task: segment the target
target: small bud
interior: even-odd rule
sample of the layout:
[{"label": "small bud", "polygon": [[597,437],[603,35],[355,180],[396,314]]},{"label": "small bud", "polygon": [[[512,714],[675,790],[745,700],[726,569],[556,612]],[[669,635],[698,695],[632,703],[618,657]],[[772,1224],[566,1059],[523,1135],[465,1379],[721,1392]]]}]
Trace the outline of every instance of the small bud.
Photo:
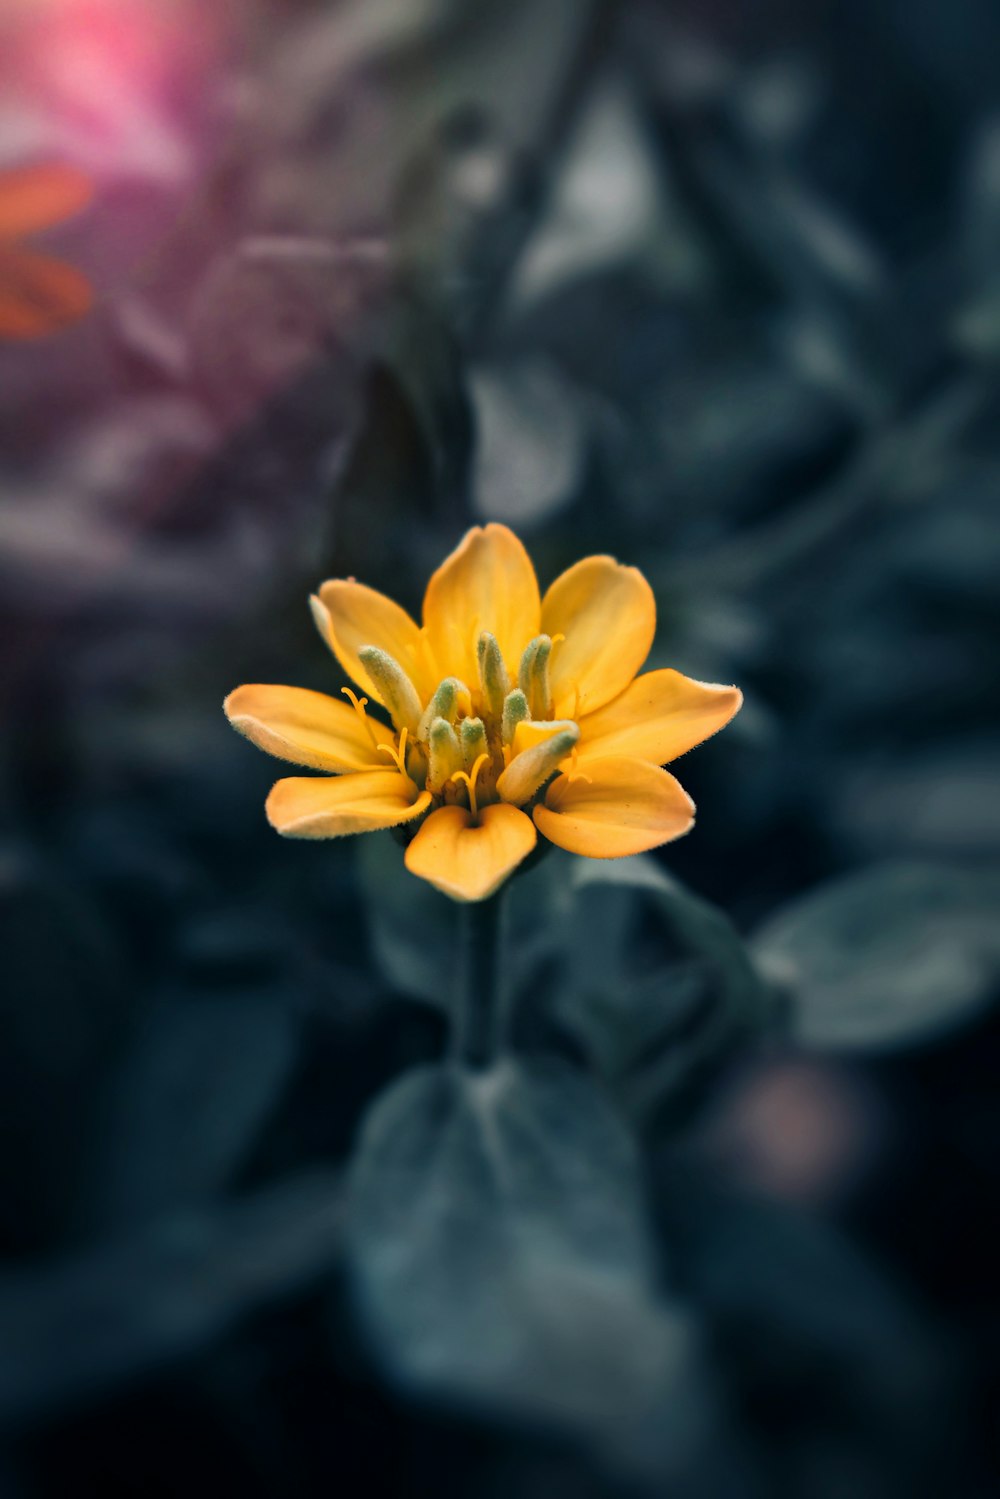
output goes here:
[{"label": "small bud", "polygon": [[458,736],[453,727],[445,718],[439,717],[431,724],[429,732],[429,767],[426,786],[438,794],[455,773],[463,768],[463,758]]},{"label": "small bud", "polygon": [[459,712],[469,713],[471,709],[471,698],[468,688],[456,676],[444,679],[439,685],[421,717],[417,730],[417,738],[425,742],[435,718],[443,718],[453,725]]},{"label": "small bud", "polygon": [[505,700],[510,689],[510,683],[498,642],[490,632],[483,632],[479,637],[477,652],[482,699],[486,715],[496,722],[502,718]]},{"label": "small bud", "polygon": [[359,657],[390,714],[397,731],[407,728],[411,736],[416,734],[422,713],[420,701],[412,683],[400,665],[389,654],[374,646],[365,646],[359,652]]},{"label": "small bud", "polygon": [[479,718],[465,718],[461,724],[460,738],[464,768],[467,773],[471,773],[472,769],[480,755],[488,752],[488,743],[483,721]]},{"label": "small bud", "polygon": [[548,665],[553,641],[549,635],[540,635],[531,641],[523,653],[519,670],[519,684],[527,699],[531,717],[540,721],[550,720],[552,711],[552,702],[549,682]]},{"label": "small bud", "polygon": [[529,718],[529,711],[527,699],[523,691],[518,688],[511,691],[504,702],[502,718],[502,742],[509,747],[513,742],[517,724]]},{"label": "small bud", "polygon": [[497,782],[497,792],[503,801],[521,805],[532,797],[556,770],[561,760],[568,756],[579,739],[579,728],[574,722],[566,720],[547,725],[538,723],[539,730],[549,727],[555,732],[514,757]]}]

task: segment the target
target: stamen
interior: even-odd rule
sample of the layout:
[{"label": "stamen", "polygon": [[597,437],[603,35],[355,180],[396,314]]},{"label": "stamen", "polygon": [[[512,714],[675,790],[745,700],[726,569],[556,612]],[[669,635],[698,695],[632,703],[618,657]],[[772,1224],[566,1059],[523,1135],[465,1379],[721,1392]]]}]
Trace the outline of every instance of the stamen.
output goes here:
[{"label": "stamen", "polygon": [[477,758],[490,750],[484,722],[479,718],[466,718],[461,722],[460,741],[466,770],[470,771]]},{"label": "stamen", "polygon": [[378,746],[379,750],[390,755],[401,775],[410,779],[406,766],[406,748],[408,731],[405,726],[401,731],[399,745],[382,744]]},{"label": "stamen", "polygon": [[429,752],[429,770],[427,786],[435,794],[441,793],[456,771],[462,767],[462,754],[458,738],[452,725],[444,718],[438,718],[431,725],[428,738]]},{"label": "stamen", "polygon": [[536,637],[528,644],[522,656],[519,671],[519,686],[527,698],[531,717],[540,721],[552,719],[552,706],[548,666],[553,642],[551,637],[543,634]]},{"label": "stamen", "polygon": [[407,727],[412,734],[417,730],[422,714],[421,704],[410,678],[396,660],[386,652],[377,647],[369,645],[361,648],[358,653],[359,658],[389,711],[397,730]]},{"label": "stamen", "polygon": [[547,738],[514,756],[498,780],[496,789],[502,801],[521,806],[534,795],[557,769],[561,761],[569,755],[579,738],[579,728],[574,722],[560,721],[557,731]]},{"label": "stamen", "polygon": [[529,710],[527,698],[521,689],[515,688],[508,694],[503,706],[501,733],[504,746],[508,747],[512,744],[517,724],[529,717]]},{"label": "stamen", "polygon": [[478,809],[476,793],[476,784],[481,767],[490,760],[489,752],[483,752],[477,759],[468,773],[463,770],[456,771],[450,779],[455,780],[462,780],[467,784],[471,816],[475,822],[478,818]]},{"label": "stamen", "polygon": [[340,690],[350,701],[352,706],[358,714],[364,727],[368,733],[377,751],[379,751],[384,747],[376,734],[371,722],[367,717],[365,710],[369,702],[368,697],[359,697],[350,687],[344,687]]},{"label": "stamen", "polygon": [[420,718],[416,733],[417,740],[426,742],[431,726],[437,718],[443,718],[453,725],[460,713],[468,714],[471,709],[471,696],[468,689],[462,681],[454,676],[442,680]]},{"label": "stamen", "polygon": [[487,631],[480,635],[477,644],[477,656],[483,705],[486,714],[496,725],[503,713],[505,700],[510,689],[510,683],[499,645],[494,635]]}]

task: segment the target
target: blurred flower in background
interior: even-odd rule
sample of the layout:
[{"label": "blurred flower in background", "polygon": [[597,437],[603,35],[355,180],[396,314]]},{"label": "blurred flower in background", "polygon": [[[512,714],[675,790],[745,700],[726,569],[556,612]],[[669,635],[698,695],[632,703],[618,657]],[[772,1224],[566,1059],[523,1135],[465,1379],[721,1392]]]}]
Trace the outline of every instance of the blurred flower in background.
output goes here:
[{"label": "blurred flower in background", "polygon": [[88,279],[71,265],[28,247],[21,241],[64,222],[84,209],[92,196],[92,183],[83,173],[64,166],[42,165],[0,172],[0,337],[12,339],[34,339],[59,330],[83,317],[93,303],[93,292]]}]

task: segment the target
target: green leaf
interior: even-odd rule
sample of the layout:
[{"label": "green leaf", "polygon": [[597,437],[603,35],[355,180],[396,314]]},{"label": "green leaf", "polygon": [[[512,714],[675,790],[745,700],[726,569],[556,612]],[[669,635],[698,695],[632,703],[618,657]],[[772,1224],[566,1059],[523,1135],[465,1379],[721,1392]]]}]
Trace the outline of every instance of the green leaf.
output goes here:
[{"label": "green leaf", "polygon": [[785,908],[758,933],[753,947],[763,968],[792,994],[791,1023],[797,1038],[809,1046],[839,1049],[885,1049],[927,1041],[972,1019],[989,1000],[1000,975],[1000,929],[995,918],[999,885],[996,875],[928,863],[887,863],[832,881]]},{"label": "green leaf", "polygon": [[162,1368],[205,1345],[251,1311],[297,1292],[327,1276],[340,1260],[343,1231],[343,1196],[339,1175],[315,1170],[283,1180],[229,1205],[166,1217],[137,1234],[41,1265],[7,1270],[0,1275],[0,1422],[7,1424],[41,1417],[60,1407]]},{"label": "green leaf", "polygon": [[350,1186],[348,1244],[362,1314],[374,1348],[391,1377],[416,1394],[449,1400],[508,1419],[538,1421],[592,1441],[610,1460],[662,1470],[681,1457],[697,1428],[698,1391],[691,1329],[683,1315],[656,1299],[636,1159],[628,1134],[588,1079],[563,1064],[505,1062],[482,1074],[439,1065],[409,1074],[376,1102],[362,1132]]},{"label": "green leaf", "polygon": [[684,1110],[696,1097],[702,1085],[736,1046],[749,1042],[776,1021],[775,997],[762,981],[734,928],[722,913],[671,878],[650,857],[640,856],[614,861],[575,860],[561,872],[550,922],[558,943],[552,977],[559,1016],[581,1042],[592,1065],[604,1076],[633,1119]]}]

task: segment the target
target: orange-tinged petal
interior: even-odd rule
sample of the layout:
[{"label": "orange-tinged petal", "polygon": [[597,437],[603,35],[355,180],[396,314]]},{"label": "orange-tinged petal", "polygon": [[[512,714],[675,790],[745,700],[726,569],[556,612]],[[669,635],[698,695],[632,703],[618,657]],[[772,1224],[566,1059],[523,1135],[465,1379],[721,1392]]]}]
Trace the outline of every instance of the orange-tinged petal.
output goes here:
[{"label": "orange-tinged petal", "polygon": [[591,556],[570,567],[550,586],[542,602],[542,630],[551,636],[562,635],[566,638],[554,645],[548,667],[555,717],[576,717],[596,710],[623,692],[645,661],[655,635],[656,613],[654,596],[648,583],[638,568],[623,566],[608,556]]},{"label": "orange-tinged petal", "polygon": [[405,862],[410,872],[426,880],[452,898],[464,902],[480,901],[491,895],[534,848],[537,836],[530,818],[513,806],[495,802],[480,810],[478,822],[474,822],[470,810],[456,806],[441,807],[429,816],[406,849]]},{"label": "orange-tinged petal", "polygon": [[29,166],[0,173],[0,238],[9,239],[41,231],[72,217],[86,206],[93,194],[93,184],[87,175],[75,168],[60,163]]},{"label": "orange-tinged petal", "polygon": [[495,523],[471,529],[458,547],[431,577],[424,600],[423,619],[434,654],[444,673],[455,675],[471,686],[478,681],[477,642],[482,631],[494,634],[509,672],[515,681],[521,654],[528,642],[539,633],[540,607],[539,589],[533,566],[520,540],[505,526]]},{"label": "orange-tinged petal", "polygon": [[321,633],[345,671],[374,701],[382,703],[382,697],[360,661],[358,652],[367,646],[375,646],[390,655],[410,678],[422,702],[426,702],[440,679],[428,657],[427,646],[420,629],[407,611],[383,594],[353,580],[330,580],[321,586],[318,600],[313,600],[314,614]]},{"label": "orange-tinged petal", "polygon": [[378,750],[377,744],[395,745],[395,737],[390,729],[370,716],[363,722],[359,713],[347,703],[310,690],[278,685],[250,684],[239,687],[225,700],[224,709],[233,727],[266,752],[293,763],[335,773],[353,772],[378,768],[393,770],[392,758]]},{"label": "orange-tinged petal", "polygon": [[526,751],[546,742],[556,735],[573,726],[570,720],[540,721],[526,719],[519,722],[516,727],[511,748],[511,760]]},{"label": "orange-tinged petal", "polygon": [[682,755],[721,729],[733,718],[743,702],[739,688],[698,682],[672,669],[662,669],[639,675],[617,698],[580,720],[579,764],[594,758],[624,755],[661,765]]},{"label": "orange-tinged petal", "polygon": [[421,815],[431,803],[429,792],[418,793],[412,780],[398,773],[373,770],[334,777],[308,777],[283,779],[276,783],[267,799],[266,813],[273,827],[285,836],[300,838],[329,838],[382,829],[405,823]]},{"label": "orange-tinged petal", "polygon": [[81,271],[61,261],[31,250],[5,245],[0,247],[0,337],[24,340],[39,338],[74,323],[89,311],[93,303],[93,289]]},{"label": "orange-tinged petal", "polygon": [[673,776],[658,767],[636,759],[608,758],[589,761],[585,774],[562,774],[548,787],[544,803],[536,806],[533,816],[539,829],[552,843],[571,852],[597,858],[613,858],[643,852],[680,836],[690,830],[694,820],[694,803]]}]

